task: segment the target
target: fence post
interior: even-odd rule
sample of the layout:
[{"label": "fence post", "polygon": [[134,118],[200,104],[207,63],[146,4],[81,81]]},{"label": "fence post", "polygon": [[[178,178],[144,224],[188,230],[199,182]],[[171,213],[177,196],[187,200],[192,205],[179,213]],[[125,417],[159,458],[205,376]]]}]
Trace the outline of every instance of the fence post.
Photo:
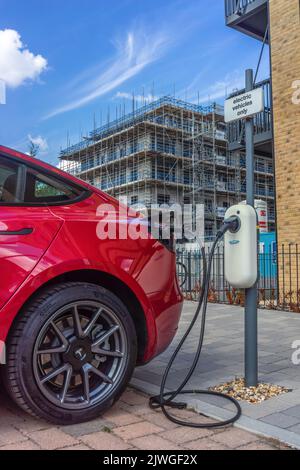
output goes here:
[{"label": "fence post", "polygon": [[293,297],[292,284],[292,264],[291,247],[291,243],[289,243],[289,287],[290,301],[290,305],[292,305],[293,300],[292,295]]},{"label": "fence post", "polygon": [[[282,244],[282,285],[283,303],[283,308],[285,308],[285,253],[284,244]],[[280,297],[280,292],[279,295]]]},{"label": "fence post", "polygon": [[191,294],[192,289],[191,284],[191,252],[188,252],[188,287],[187,285],[188,289],[188,293],[189,291]]}]

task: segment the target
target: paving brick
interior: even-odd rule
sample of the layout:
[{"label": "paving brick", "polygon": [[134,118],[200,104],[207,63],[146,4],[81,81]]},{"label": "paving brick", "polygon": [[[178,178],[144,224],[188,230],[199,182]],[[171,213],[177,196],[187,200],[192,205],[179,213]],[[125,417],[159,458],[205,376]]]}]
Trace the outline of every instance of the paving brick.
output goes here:
[{"label": "paving brick", "polygon": [[291,426],[295,426],[296,424],[300,424],[300,418],[295,418],[292,416],[287,415],[283,413],[275,413],[262,418],[261,421],[276,426],[278,426],[284,429],[290,428]]},{"label": "paving brick", "polygon": [[206,419],[210,422],[213,421],[209,418],[206,418],[201,415],[198,414],[191,410],[187,409],[179,410],[181,409],[173,409],[175,410],[171,410],[171,413],[180,420],[186,421],[190,421],[195,420],[195,422],[203,422],[204,419]]},{"label": "paving brick", "polygon": [[292,407],[285,410],[284,413],[285,414],[293,417],[298,418],[300,419],[300,405],[298,405],[293,407]]},{"label": "paving brick", "polygon": [[121,400],[121,401],[126,403],[130,405],[142,405],[146,403],[147,401],[146,397],[132,390],[128,390],[122,395]]},{"label": "paving brick", "polygon": [[0,447],[0,451],[14,451],[12,450],[21,451],[29,451],[40,450],[40,447],[29,439],[28,439],[25,441],[19,442],[11,444],[9,444]]},{"label": "paving brick", "polygon": [[103,430],[103,428],[113,429],[114,425],[109,423],[106,421],[102,419],[97,419],[99,420],[95,420],[88,422],[86,422],[81,424],[77,424],[65,426],[62,428],[64,432],[74,437],[76,437],[93,433],[98,432]]},{"label": "paving brick", "polygon": [[290,431],[295,433],[300,434],[300,424],[298,424],[289,428],[287,429]]},{"label": "paving brick", "polygon": [[183,448],[157,435],[148,435],[150,436],[146,436],[134,439],[130,441],[133,446],[139,449],[144,450],[180,450]]},{"label": "paving brick", "polygon": [[229,428],[220,433],[212,435],[211,439],[217,442],[225,445],[233,449],[234,449],[243,445],[250,444],[258,440],[258,437],[255,435],[247,432],[240,429],[234,428]]},{"label": "paving brick", "polygon": [[138,416],[144,416],[148,414],[149,414],[149,410],[151,410],[148,404],[134,405],[129,405],[126,403],[120,403],[120,408],[121,408],[129,413],[132,413]]},{"label": "paving brick", "polygon": [[16,426],[24,422],[24,419],[20,416],[12,412],[4,407],[4,403],[3,405],[1,402],[0,400],[1,407],[1,422],[6,426],[10,425],[12,426]]},{"label": "paving brick", "polygon": [[179,427],[179,428],[161,433],[160,435],[164,438],[178,444],[184,444],[188,442],[197,440],[198,439],[212,435],[214,431],[207,429],[200,429],[184,427]]},{"label": "paving brick", "polygon": [[75,439],[66,433],[59,429],[55,428],[51,428],[51,429],[33,432],[28,434],[29,437],[43,449],[48,450],[53,450],[61,448],[78,444],[78,440]]},{"label": "paving brick", "polygon": [[136,438],[144,436],[158,433],[163,431],[163,428],[155,425],[148,421],[141,422],[125,426],[114,428],[114,434],[127,441]]},{"label": "paving brick", "polygon": [[65,447],[61,449],[58,450],[62,451],[87,451],[92,450],[89,447],[83,444],[78,444],[73,446],[67,447]]},{"label": "paving brick", "polygon": [[125,442],[117,436],[111,433],[101,432],[96,433],[80,437],[80,440],[85,444],[95,450],[126,450],[132,447],[130,444]]},{"label": "paving brick", "polygon": [[260,366],[260,371],[263,373],[269,373],[283,371],[281,370],[286,369],[287,365],[286,364],[284,365],[281,364],[281,365],[274,363],[270,364],[266,364],[262,366]]},{"label": "paving brick", "polygon": [[54,426],[49,423],[45,422],[46,421],[36,419],[27,414],[26,416],[25,414],[24,420],[18,421],[16,422],[15,427],[24,434],[26,435],[32,432],[37,431],[48,429],[52,428]]},{"label": "paving brick", "polygon": [[19,431],[12,426],[5,424],[5,423],[1,425],[0,440],[0,446],[2,445],[3,446],[9,444],[13,444],[21,442],[27,440],[27,437],[26,437]]},{"label": "paving brick", "polygon": [[204,438],[206,439],[198,439],[194,441],[185,444],[186,449],[191,450],[208,450],[206,451],[213,450],[230,450],[230,448],[223,444],[215,441],[209,438]]},{"label": "paving brick", "polygon": [[169,430],[178,428],[178,425],[174,423],[165,417],[162,412],[156,411],[158,412],[153,411],[148,414],[144,415],[144,419],[151,422],[153,424],[162,428],[166,430]]},{"label": "paving brick", "polygon": [[240,447],[237,449],[235,450],[238,450],[243,451],[241,450],[250,451],[270,451],[279,450],[269,444],[257,441]]},{"label": "paving brick", "polygon": [[104,417],[111,423],[112,423],[118,426],[122,426],[132,424],[138,422],[142,420],[142,418],[119,407],[115,407],[105,413]]}]

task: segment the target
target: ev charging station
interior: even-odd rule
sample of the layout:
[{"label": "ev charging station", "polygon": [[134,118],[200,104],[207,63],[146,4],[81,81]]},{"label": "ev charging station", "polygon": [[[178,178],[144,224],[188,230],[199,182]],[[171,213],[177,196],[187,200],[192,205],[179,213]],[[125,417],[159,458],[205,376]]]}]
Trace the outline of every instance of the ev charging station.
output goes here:
[{"label": "ev charging station", "polygon": [[236,231],[232,230],[227,231],[224,237],[225,271],[225,277],[229,284],[238,289],[245,288],[250,288],[256,283],[258,276],[257,249],[258,244],[257,233],[257,217],[255,209],[249,205],[236,205],[228,209],[225,216],[225,220],[233,216],[238,217],[239,223],[238,227]]},{"label": "ev charging station", "polygon": [[[245,300],[245,380],[248,387],[258,385],[257,307],[258,254],[258,242],[257,238],[258,228],[257,215],[254,207],[255,203],[254,160],[254,127],[253,116],[264,110],[264,96],[262,88],[254,88],[253,70],[249,68],[246,72],[246,82],[245,93],[226,100],[225,105],[225,123],[243,119],[245,123],[246,157],[246,169],[247,205],[230,208],[226,217],[231,216],[233,212],[240,211],[242,218],[240,233],[233,234],[227,233],[225,237],[225,268],[227,281],[233,286],[246,289]],[[236,243],[233,239],[235,235]]]}]

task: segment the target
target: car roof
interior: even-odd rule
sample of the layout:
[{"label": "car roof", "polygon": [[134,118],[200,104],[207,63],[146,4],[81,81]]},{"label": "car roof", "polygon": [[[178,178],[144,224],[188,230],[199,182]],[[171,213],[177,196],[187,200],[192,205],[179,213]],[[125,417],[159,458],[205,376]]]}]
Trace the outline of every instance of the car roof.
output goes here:
[{"label": "car roof", "polygon": [[39,167],[45,170],[47,170],[70,181],[79,186],[91,192],[95,193],[99,195],[108,202],[110,202],[114,204],[119,203],[116,199],[95,187],[76,177],[56,167],[36,158],[30,156],[18,151],[5,146],[0,145],[0,155],[2,154],[3,156],[15,158],[23,161],[31,166],[35,167]]}]

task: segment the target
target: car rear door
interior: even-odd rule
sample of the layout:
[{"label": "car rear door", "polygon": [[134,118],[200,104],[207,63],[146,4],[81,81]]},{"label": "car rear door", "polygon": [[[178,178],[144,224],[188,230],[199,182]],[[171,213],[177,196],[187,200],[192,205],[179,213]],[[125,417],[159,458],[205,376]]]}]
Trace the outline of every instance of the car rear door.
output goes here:
[{"label": "car rear door", "polygon": [[5,304],[32,271],[52,242],[64,221],[57,217],[44,205],[30,205],[23,200],[26,189],[26,165],[0,155],[0,308]]}]

